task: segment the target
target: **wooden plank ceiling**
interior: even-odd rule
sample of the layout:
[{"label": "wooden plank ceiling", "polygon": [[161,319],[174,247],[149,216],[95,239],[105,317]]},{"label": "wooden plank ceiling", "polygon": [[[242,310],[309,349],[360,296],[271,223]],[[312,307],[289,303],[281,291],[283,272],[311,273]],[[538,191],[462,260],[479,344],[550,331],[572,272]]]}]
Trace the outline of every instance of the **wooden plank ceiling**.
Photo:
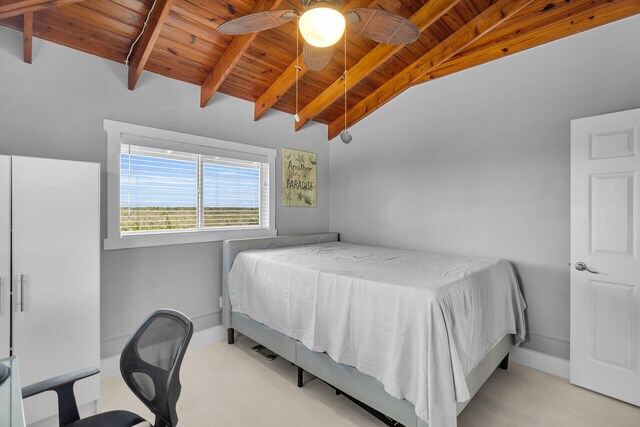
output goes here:
[{"label": "wooden plank ceiling", "polygon": [[[37,37],[121,63],[129,57],[129,88],[134,90],[139,79],[144,79],[143,70],[201,86],[201,99],[193,99],[203,107],[215,102],[215,93],[220,92],[255,103],[255,120],[259,119],[270,108],[294,114],[296,110],[295,95],[295,24],[291,23],[254,35],[231,37],[219,34],[215,29],[219,24],[255,11],[274,9],[302,9],[298,0],[155,0],[131,0],[0,0],[0,24],[24,32],[26,62],[31,61],[31,37]],[[347,124],[351,126],[412,86],[611,22],[640,13],[640,0],[347,0],[342,7],[343,11],[353,7],[376,7],[400,14],[412,20],[422,31],[420,38],[411,45],[400,47],[385,45],[351,35],[347,37],[348,98]],[[334,57],[326,68],[318,72],[308,71],[301,62],[299,89],[300,122],[291,126],[297,130],[311,120],[327,124],[329,140],[339,134],[345,122],[343,90],[344,51],[342,41],[336,45]],[[132,50],[133,45],[147,21],[146,28]]]}]

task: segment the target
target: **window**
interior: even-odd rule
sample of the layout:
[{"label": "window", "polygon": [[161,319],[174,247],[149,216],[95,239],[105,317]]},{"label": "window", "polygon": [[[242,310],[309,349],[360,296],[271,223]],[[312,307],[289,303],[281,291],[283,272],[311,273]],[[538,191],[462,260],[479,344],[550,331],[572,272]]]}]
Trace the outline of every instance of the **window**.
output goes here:
[{"label": "window", "polygon": [[120,165],[120,230],[122,235],[208,229],[268,227],[268,209],[261,209],[261,202],[268,203],[268,164],[209,156],[192,153],[121,144]]},{"label": "window", "polygon": [[108,134],[109,154],[108,168],[109,206],[108,230],[105,249],[220,240],[230,238],[275,235],[273,216],[273,170],[276,152],[268,149],[104,120]]}]

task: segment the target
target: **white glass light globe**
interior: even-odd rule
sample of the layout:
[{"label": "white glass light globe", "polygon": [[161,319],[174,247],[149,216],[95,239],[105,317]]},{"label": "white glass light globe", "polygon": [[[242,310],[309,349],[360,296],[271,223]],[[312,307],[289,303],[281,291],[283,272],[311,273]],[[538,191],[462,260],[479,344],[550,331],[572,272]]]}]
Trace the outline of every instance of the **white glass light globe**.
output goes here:
[{"label": "white glass light globe", "polygon": [[316,47],[328,47],[333,45],[339,41],[343,34],[345,29],[345,18],[341,13],[334,9],[326,7],[316,7],[303,13],[299,20],[299,26],[301,34],[307,43]]}]

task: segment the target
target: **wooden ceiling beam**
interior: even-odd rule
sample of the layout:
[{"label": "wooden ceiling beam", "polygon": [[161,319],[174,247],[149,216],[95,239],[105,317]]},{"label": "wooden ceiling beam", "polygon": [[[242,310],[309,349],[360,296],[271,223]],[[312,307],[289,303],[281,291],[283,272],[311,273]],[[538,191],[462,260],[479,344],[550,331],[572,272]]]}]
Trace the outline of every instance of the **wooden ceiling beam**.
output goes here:
[{"label": "wooden ceiling beam", "polygon": [[[257,121],[283,96],[295,85],[296,77],[301,78],[305,75],[308,70],[308,68],[304,62],[303,54],[299,54],[297,58],[293,60],[289,66],[283,71],[269,87],[258,99],[254,105],[254,120]],[[298,76],[296,76],[296,67],[299,66]]]},{"label": "wooden ceiling beam", "polygon": [[0,20],[35,12],[46,9],[48,9],[78,2],[83,0],[0,0]]},{"label": "wooden ceiling beam", "polygon": [[128,86],[129,90],[134,90],[140,76],[146,65],[150,55],[166,21],[175,0],[158,0],[151,14],[145,27],[143,27],[143,34],[135,45],[128,64]]},{"label": "wooden ceiling beam", "polygon": [[[217,62],[205,80],[201,87],[201,92],[200,107],[204,108],[218,90],[226,78],[257,36],[259,33],[252,33],[235,36],[223,54]],[[282,0],[259,0],[251,13],[254,13],[276,9],[281,4]]]},{"label": "wooden ceiling beam", "polygon": [[[351,89],[404,47],[404,45],[392,45],[380,43],[352,67],[347,72],[347,83],[345,88],[344,77],[340,77],[302,109],[299,113],[300,120],[295,123],[295,130],[298,130],[311,120],[320,114],[343,96],[345,91]],[[418,27],[421,33],[437,21],[461,0],[430,0],[411,16],[410,20]]]},{"label": "wooden ceiling beam", "polygon": [[640,3],[636,0],[577,0],[567,12],[559,6],[555,17],[551,15],[543,23],[532,30],[524,31],[523,26],[531,27],[530,20],[495,31],[484,40],[480,48],[465,51],[440,66],[428,74],[412,83],[412,87],[438,78],[516,53],[556,40],[606,24],[635,15],[640,13]]},{"label": "wooden ceiling beam", "polygon": [[[348,111],[346,118],[347,128],[361,120],[404,91],[413,83],[473,43],[486,35],[535,0],[498,0],[446,39],[440,43],[366,97]],[[329,141],[337,136],[342,130],[344,126],[344,114],[329,124],[328,133]]]},{"label": "wooden ceiling beam", "polygon": [[[291,63],[259,98],[255,103],[254,110],[254,120],[258,120],[274,105],[278,102],[280,98],[286,94],[295,84],[296,80],[296,64],[301,68],[297,77],[302,78],[308,70],[301,53]],[[351,9],[366,7],[376,1],[374,0],[352,0],[345,5],[342,9],[343,13]]]},{"label": "wooden ceiling beam", "polygon": [[32,56],[33,26],[33,12],[28,12],[23,15],[23,54],[24,62],[30,64],[32,63]]}]

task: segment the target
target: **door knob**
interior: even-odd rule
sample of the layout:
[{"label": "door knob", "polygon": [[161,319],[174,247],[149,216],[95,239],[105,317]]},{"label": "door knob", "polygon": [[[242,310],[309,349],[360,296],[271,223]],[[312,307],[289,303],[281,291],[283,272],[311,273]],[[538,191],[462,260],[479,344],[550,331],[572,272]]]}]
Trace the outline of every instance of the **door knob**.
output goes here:
[{"label": "door knob", "polygon": [[575,269],[579,271],[586,271],[593,274],[599,274],[598,272],[590,269],[587,266],[584,262],[579,262],[575,264]]}]

